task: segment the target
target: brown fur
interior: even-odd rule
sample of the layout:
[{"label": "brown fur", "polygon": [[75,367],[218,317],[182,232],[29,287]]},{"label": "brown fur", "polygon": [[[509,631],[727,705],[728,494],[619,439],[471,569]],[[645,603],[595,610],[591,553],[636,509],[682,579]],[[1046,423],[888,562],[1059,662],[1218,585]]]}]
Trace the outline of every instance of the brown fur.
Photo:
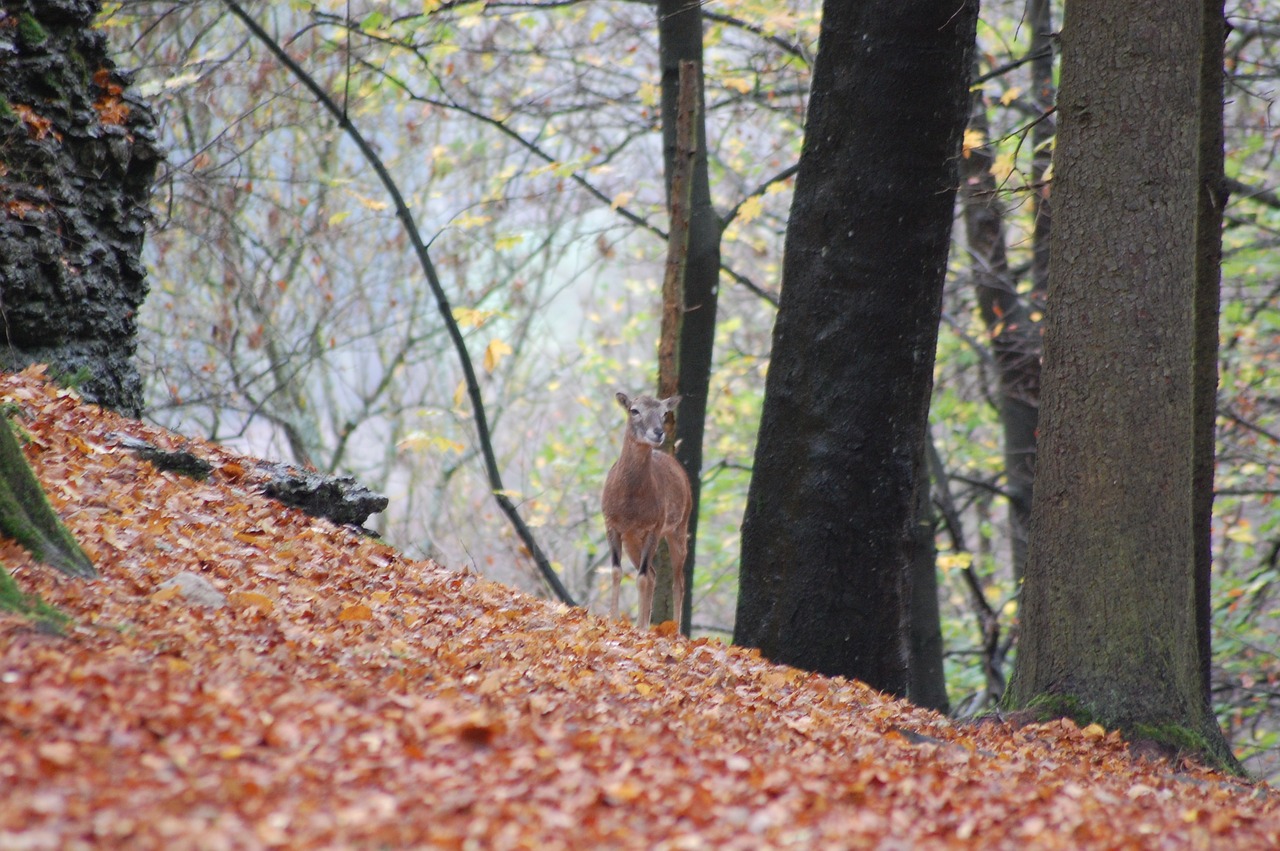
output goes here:
[{"label": "brown fur", "polygon": [[676,622],[680,619],[683,606],[688,527],[692,504],[691,489],[685,471],[674,458],[660,449],[665,438],[664,421],[667,412],[673,411],[681,397],[659,400],[643,395],[632,398],[623,393],[616,393],[617,401],[629,414],[620,457],[607,474],[602,500],[602,505],[614,572],[611,600],[611,616],[617,618],[621,570],[621,551],[625,552],[638,571],[639,608],[638,622],[641,629],[650,626],[653,594],[656,582],[652,562],[660,538],[667,540],[673,571],[673,602]]}]

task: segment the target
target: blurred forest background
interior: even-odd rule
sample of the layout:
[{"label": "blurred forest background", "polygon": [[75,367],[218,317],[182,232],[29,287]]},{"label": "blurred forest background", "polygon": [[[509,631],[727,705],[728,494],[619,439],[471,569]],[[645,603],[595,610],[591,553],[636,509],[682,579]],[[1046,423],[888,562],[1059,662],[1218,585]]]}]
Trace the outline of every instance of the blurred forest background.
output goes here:
[{"label": "blurred forest background", "polygon": [[[417,221],[476,363],[504,484],[572,595],[598,612],[609,580],[598,493],[619,445],[622,420],[612,394],[653,390],[666,224],[655,5],[644,2],[301,2],[244,4],[244,9],[339,105],[384,162]],[[459,362],[390,199],[367,160],[299,80],[218,0],[136,0],[108,5],[101,20],[120,65],[135,72],[138,93],[156,108],[168,158],[153,196],[154,222],[146,247],[152,290],[143,308],[140,356],[149,419],[260,455],[350,474],[392,499],[371,525],[399,549],[546,594],[532,560],[491,498]],[[961,716],[991,708],[1010,671],[1026,481],[1008,447],[1019,407],[1034,410],[1049,217],[1059,3],[1038,0],[985,2],[931,410],[933,522],[951,706]],[[1225,214],[1214,580],[1214,702],[1224,729],[1251,771],[1274,778],[1280,771],[1280,484],[1280,378],[1273,368],[1280,343],[1280,126],[1275,106],[1280,67],[1280,0],[1228,0],[1226,151],[1231,200]],[[728,637],[733,628],[741,518],[759,418],[795,163],[799,155],[821,4],[794,0],[723,0],[703,7],[707,134],[713,202],[723,221],[717,336],[707,413],[693,606],[694,632]]]}]

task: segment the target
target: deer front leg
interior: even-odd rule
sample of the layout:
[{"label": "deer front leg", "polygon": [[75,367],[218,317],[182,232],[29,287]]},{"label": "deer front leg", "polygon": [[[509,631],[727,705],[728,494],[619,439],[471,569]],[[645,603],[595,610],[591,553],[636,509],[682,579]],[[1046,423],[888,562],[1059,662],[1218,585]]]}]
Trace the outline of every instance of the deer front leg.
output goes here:
[{"label": "deer front leg", "polygon": [[615,530],[608,530],[607,535],[611,555],[612,573],[612,584],[610,614],[611,619],[617,620],[619,613],[619,597],[622,571],[621,564],[621,534]]},{"label": "deer front leg", "polygon": [[657,535],[651,535],[645,541],[641,550],[641,558],[638,567],[637,585],[639,596],[638,624],[641,629],[646,629],[650,626],[652,613],[652,604],[656,583],[656,577],[652,562],[652,557],[657,545]]},{"label": "deer front leg", "polygon": [[648,571],[637,576],[637,585],[639,596],[638,626],[642,629],[646,629],[650,627],[652,608],[652,603],[656,585],[656,578],[651,567]]}]

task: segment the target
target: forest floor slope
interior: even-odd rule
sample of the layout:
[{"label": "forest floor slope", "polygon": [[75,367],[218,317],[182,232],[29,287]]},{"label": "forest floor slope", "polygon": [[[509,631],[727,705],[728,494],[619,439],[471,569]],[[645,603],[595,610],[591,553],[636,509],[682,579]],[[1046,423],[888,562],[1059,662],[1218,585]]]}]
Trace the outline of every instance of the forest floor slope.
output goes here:
[{"label": "forest floor slope", "polygon": [[[263,475],[254,460],[101,411],[29,372],[0,378],[0,401],[18,408],[28,456],[56,508],[102,572],[95,582],[72,581],[33,563],[15,544],[0,543],[0,559],[26,591],[37,592],[74,619],[60,634],[19,615],[0,615],[0,848],[340,848],[344,847],[607,848],[1280,848],[1280,799],[1271,791],[1194,766],[1132,758],[1117,734],[1069,723],[960,725],[852,682],[773,665],[749,651],[660,631],[646,633],[427,562],[413,561],[362,535],[307,516],[260,495]],[[205,482],[157,470],[121,444],[120,435],[192,451],[214,465]],[[210,608],[163,583],[182,574],[197,575],[221,595]]]}]

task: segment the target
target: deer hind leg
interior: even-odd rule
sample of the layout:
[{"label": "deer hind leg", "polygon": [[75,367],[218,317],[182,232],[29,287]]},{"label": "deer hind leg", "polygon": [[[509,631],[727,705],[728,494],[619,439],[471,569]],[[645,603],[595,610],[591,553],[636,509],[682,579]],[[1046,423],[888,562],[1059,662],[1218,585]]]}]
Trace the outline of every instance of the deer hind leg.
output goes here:
[{"label": "deer hind leg", "polygon": [[611,619],[617,619],[619,612],[619,597],[622,572],[621,563],[621,551],[622,547],[621,534],[616,530],[611,529],[606,532],[610,550],[612,570],[612,583],[610,613]]}]

